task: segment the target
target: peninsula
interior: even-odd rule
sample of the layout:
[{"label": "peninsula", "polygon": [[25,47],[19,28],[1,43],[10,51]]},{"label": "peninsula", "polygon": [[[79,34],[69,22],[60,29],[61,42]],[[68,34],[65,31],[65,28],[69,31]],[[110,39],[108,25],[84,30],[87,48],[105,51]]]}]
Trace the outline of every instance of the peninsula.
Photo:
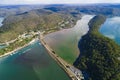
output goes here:
[{"label": "peninsula", "polygon": [[[120,5],[105,4],[79,5],[68,5],[64,4],[60,5],[16,5],[0,6],[0,80],[72,80],[120,80],[120,45],[114,42],[116,41],[120,42],[119,31],[120,33],[119,24],[119,19],[113,19],[113,25],[111,25],[111,20],[107,26],[113,30],[109,36],[111,36],[116,40],[111,39],[105,35],[99,32],[101,27],[107,19],[116,16],[120,17]],[[115,31],[118,37],[112,36]],[[104,32],[108,33],[109,29],[104,30]],[[115,24],[119,25],[114,28]]]},{"label": "peninsula", "polygon": [[82,37],[82,38],[79,42],[78,46],[80,50],[80,54],[76,61],[75,61],[74,65],[81,70],[82,70],[85,76],[85,79],[92,80],[120,80],[120,62],[118,58],[120,55],[120,46],[119,46],[112,40],[108,38],[103,36],[103,35],[98,32],[100,31],[98,31],[101,25],[102,24],[103,24],[106,18],[104,16],[100,15],[96,16],[89,22],[89,27],[90,29],[88,33]]}]

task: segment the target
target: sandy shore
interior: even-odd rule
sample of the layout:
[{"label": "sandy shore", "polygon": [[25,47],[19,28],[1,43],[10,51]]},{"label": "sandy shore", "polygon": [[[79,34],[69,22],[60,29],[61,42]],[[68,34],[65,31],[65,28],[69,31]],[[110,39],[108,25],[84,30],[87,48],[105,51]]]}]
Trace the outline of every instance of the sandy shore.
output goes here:
[{"label": "sandy shore", "polygon": [[14,54],[14,53],[23,48],[28,46],[33,43],[37,40],[39,39],[33,39],[33,40],[29,42],[30,43],[23,45],[25,46],[19,47],[10,52],[6,53],[2,55],[0,55],[0,58],[6,56]]}]

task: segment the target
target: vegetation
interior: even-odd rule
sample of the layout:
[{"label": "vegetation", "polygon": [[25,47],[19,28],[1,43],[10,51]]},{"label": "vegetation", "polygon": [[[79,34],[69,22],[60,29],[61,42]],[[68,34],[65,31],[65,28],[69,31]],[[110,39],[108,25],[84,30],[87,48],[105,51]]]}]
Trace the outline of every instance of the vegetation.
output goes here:
[{"label": "vegetation", "polygon": [[3,42],[9,41],[16,38],[19,35],[27,31],[28,32],[32,30],[34,31],[38,30],[43,31],[45,31],[45,34],[49,33],[54,32],[63,28],[66,28],[71,27],[76,23],[77,19],[73,16],[70,14],[65,15],[67,14],[65,14],[53,12],[49,10],[41,9],[35,9],[37,10],[32,10],[28,12],[26,12],[19,14],[9,16],[6,18],[5,19],[3,23],[4,24],[0,29],[0,40],[1,44]]},{"label": "vegetation", "polygon": [[101,24],[105,21],[105,17],[100,15],[99,16],[95,16],[90,22],[89,24],[90,28],[90,31],[84,36],[82,38],[79,43],[80,54],[78,58],[75,62],[74,65],[78,68],[84,72],[89,76],[88,80],[120,80],[120,60],[119,62],[118,57],[120,57],[120,46],[118,45],[112,40],[106,37],[105,37],[98,32],[98,30]]},{"label": "vegetation", "polygon": [[24,39],[18,39],[14,42],[9,44],[7,47],[3,48],[0,49],[0,55],[2,55],[8,52],[10,52],[16,49],[17,48],[21,47],[28,43],[34,38],[36,37],[34,35],[33,37],[29,37]]},{"label": "vegetation", "polygon": [[[119,16],[120,14],[120,5],[115,5],[103,4],[99,5],[99,4],[97,5],[86,5],[82,6],[78,5],[31,5],[33,6],[28,5],[24,5],[8,6],[0,6],[0,16],[1,16],[5,17],[4,24],[2,28],[0,28],[0,43],[3,42],[9,41],[16,38],[18,35],[26,31],[33,30],[37,30],[46,31],[46,35],[48,33],[54,32],[63,28],[66,28],[71,27],[75,24],[77,19],[80,19],[81,15],[81,11],[83,13],[91,14],[95,14],[95,15],[99,14],[103,14],[107,16]],[[68,21],[70,23],[66,24],[64,24]]]}]

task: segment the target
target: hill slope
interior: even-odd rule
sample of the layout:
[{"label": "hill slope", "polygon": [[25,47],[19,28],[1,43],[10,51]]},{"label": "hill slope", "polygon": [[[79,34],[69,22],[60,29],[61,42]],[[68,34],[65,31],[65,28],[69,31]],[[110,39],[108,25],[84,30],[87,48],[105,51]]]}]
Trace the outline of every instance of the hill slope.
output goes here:
[{"label": "hill slope", "polygon": [[[30,31],[32,30],[34,31],[39,30],[44,31],[47,33],[45,34],[56,31],[62,28],[74,27],[72,26],[75,25],[75,24],[77,20],[73,15],[69,14],[66,15],[66,14],[57,13],[55,12],[43,9],[35,9],[37,10],[32,10],[28,12],[26,12],[19,14],[9,16],[6,18],[5,19],[3,23],[5,24],[0,28],[0,42],[3,42],[11,40],[15,38],[20,34],[22,34],[26,31]],[[79,16],[81,15],[80,13]]]},{"label": "hill slope", "polygon": [[112,40],[106,37],[105,37],[98,32],[98,30],[101,24],[105,21],[105,17],[98,15],[100,16],[95,16],[90,22],[89,24],[90,28],[89,32],[85,36],[84,35],[80,41],[78,46],[80,50],[80,54],[78,58],[75,62],[74,65],[84,72],[88,74],[86,75],[89,75],[89,79],[87,80],[120,80],[120,60],[119,62],[118,58],[120,55],[120,46],[119,46]]}]

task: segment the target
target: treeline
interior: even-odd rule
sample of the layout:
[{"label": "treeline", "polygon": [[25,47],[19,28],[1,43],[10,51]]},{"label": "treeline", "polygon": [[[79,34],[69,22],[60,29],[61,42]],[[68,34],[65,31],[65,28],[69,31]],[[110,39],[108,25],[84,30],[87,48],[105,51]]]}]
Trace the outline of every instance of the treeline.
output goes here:
[{"label": "treeline", "polygon": [[118,57],[120,57],[120,46],[118,45],[112,40],[108,38],[103,36],[103,35],[98,32],[100,25],[103,24],[106,18],[104,16],[98,15],[100,16],[95,16],[89,23],[90,28],[89,33],[82,37],[83,38],[79,41],[79,45],[78,46],[80,50],[80,54],[76,61],[75,61],[74,65],[78,68],[84,72],[84,77],[85,75],[86,80],[120,80],[120,60],[119,62]]}]

